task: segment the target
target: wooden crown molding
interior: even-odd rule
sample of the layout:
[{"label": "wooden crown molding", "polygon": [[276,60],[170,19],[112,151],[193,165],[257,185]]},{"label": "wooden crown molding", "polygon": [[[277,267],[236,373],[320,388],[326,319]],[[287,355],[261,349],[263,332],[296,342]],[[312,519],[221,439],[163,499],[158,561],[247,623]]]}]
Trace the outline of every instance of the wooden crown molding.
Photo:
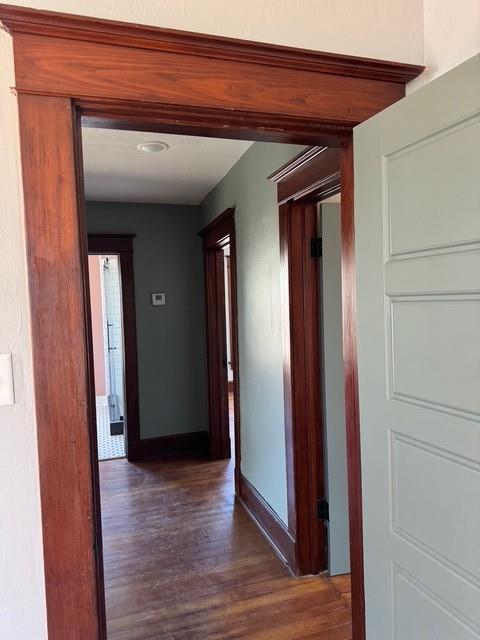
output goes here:
[{"label": "wooden crown molding", "polygon": [[235,207],[229,207],[207,224],[204,228],[199,231],[197,235],[205,239],[206,237],[206,245],[209,246],[219,242],[225,234],[235,228]]},{"label": "wooden crown molding", "polygon": [[73,100],[77,108],[95,121],[103,116],[116,122],[128,119],[130,125],[151,122],[152,115],[175,133],[183,133],[190,126],[207,136],[223,130],[217,125],[220,120],[231,137],[241,137],[253,130],[255,139],[333,145],[355,126],[405,96],[405,82],[418,75],[420,67],[212,36],[28,9],[0,4],[0,19],[4,27],[12,33],[15,63],[15,89],[20,94],[64,97]]},{"label": "wooden crown molding", "polygon": [[282,204],[290,200],[317,201],[333,195],[340,192],[340,149],[321,146],[310,146],[304,150],[268,177],[268,180],[277,183],[278,203]]},{"label": "wooden crown molding", "polygon": [[46,11],[4,4],[0,4],[0,21],[3,27],[12,34],[19,33],[39,35],[156,50],[222,59],[233,60],[315,72],[372,79],[404,84],[414,79],[424,70],[423,66],[371,59],[361,57],[315,51],[278,45],[170,29],[128,23],[57,12]]},{"label": "wooden crown molding", "polygon": [[269,175],[267,179],[273,182],[278,183],[284,180],[293,173],[328,149],[324,146],[310,146],[301,152],[270,175]]}]

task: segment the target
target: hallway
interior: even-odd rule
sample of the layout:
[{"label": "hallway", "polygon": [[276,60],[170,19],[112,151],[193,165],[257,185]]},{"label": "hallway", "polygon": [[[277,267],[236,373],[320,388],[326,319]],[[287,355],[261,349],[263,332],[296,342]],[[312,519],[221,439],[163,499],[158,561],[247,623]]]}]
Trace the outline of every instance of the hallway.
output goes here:
[{"label": "hallway", "polygon": [[241,506],[235,504],[233,493],[233,463],[226,461],[214,462],[199,460],[156,462],[132,464],[121,458],[100,463],[108,640],[223,640],[237,638],[260,640],[351,640],[348,578],[340,577],[331,581],[324,578],[293,579]]}]

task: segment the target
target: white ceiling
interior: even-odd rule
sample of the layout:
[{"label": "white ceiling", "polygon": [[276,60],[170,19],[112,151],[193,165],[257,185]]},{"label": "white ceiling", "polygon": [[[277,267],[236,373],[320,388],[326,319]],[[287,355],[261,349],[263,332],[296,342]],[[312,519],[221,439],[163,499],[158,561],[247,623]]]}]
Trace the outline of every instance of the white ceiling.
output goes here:
[{"label": "white ceiling", "polygon": [[[181,204],[199,204],[247,150],[253,142],[234,140],[93,128],[82,128],[86,200],[129,202],[147,202]],[[138,143],[150,141],[164,141],[170,145],[170,149],[157,153],[148,153],[137,150]]]}]

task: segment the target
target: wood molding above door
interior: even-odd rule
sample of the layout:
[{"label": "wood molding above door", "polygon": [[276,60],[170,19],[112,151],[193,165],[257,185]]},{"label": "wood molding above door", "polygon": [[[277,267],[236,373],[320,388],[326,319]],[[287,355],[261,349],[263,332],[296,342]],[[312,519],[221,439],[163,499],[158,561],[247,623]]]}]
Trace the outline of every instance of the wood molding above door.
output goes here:
[{"label": "wood molding above door", "polygon": [[0,19],[12,33],[27,33],[50,37],[84,40],[92,42],[114,44],[121,47],[131,47],[218,59],[289,68],[298,71],[309,71],[405,84],[416,77],[424,68],[417,65],[378,60],[368,58],[316,51],[226,37],[109,20],[60,12],[39,10],[0,3]]},{"label": "wood molding above door", "polygon": [[36,10],[0,4],[0,21],[13,34],[17,92],[73,97],[91,119],[114,122],[118,126],[130,119],[137,128],[154,125],[155,116],[161,115],[162,131],[186,132],[185,127],[195,128],[197,134],[243,137],[310,144],[315,141],[337,147],[353,127],[404,96],[404,85],[422,71],[423,67],[199,34]]},{"label": "wood molding above door", "polygon": [[[1,4],[0,22],[12,34],[15,63],[15,87],[18,99],[31,314],[47,608],[49,640],[104,640],[106,636],[102,582],[102,561],[96,461],[92,453],[91,427],[94,416],[91,340],[89,331],[86,233],[84,219],[80,121],[147,130],[341,147],[346,174],[342,176],[342,189],[349,194],[344,206],[346,243],[344,288],[346,340],[347,413],[352,421],[352,457],[358,444],[358,410],[356,388],[352,178],[350,141],[352,127],[403,97],[405,83],[420,74],[422,67],[313,52],[263,44],[186,33],[35,10]],[[363,613],[354,617],[354,639],[364,639]],[[363,593],[356,591],[352,598],[363,608]]]},{"label": "wood molding above door", "polygon": [[341,152],[339,148],[333,148],[317,146],[312,146],[305,150],[272,174],[267,178],[277,184],[278,203],[280,205],[290,200],[294,201],[299,200],[303,202],[316,202],[339,193],[341,177],[340,170],[340,158]]}]

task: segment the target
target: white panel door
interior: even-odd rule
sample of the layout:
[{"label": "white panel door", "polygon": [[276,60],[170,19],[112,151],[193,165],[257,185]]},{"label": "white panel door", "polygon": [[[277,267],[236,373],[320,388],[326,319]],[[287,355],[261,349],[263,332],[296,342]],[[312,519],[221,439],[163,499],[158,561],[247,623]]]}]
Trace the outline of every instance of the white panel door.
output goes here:
[{"label": "white panel door", "polygon": [[361,429],[367,640],[480,640],[480,59],[478,55],[355,129],[355,196],[360,414]]}]

